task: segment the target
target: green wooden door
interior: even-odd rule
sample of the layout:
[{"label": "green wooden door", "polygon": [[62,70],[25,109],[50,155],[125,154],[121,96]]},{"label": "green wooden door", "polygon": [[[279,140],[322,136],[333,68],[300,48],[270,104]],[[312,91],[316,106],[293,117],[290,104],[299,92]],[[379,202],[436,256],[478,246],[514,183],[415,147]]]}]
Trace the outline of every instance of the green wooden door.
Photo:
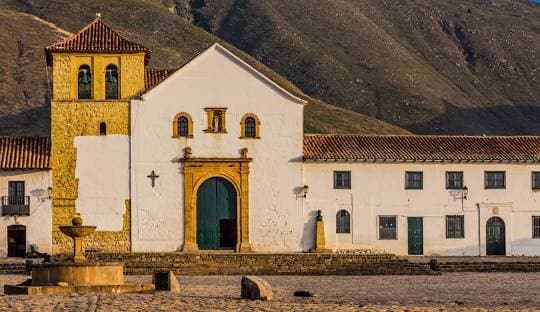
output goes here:
[{"label": "green wooden door", "polygon": [[215,249],[227,249],[234,248],[236,244],[236,193],[233,187],[227,180],[220,178],[210,178],[201,185],[197,193],[197,243],[200,249],[204,249],[208,250]]},{"label": "green wooden door", "polygon": [[420,217],[408,217],[408,251],[409,255],[423,255],[423,219]]},{"label": "green wooden door", "polygon": [[505,255],[505,226],[504,222],[501,218],[497,217],[492,217],[487,221],[486,226],[486,255]]}]

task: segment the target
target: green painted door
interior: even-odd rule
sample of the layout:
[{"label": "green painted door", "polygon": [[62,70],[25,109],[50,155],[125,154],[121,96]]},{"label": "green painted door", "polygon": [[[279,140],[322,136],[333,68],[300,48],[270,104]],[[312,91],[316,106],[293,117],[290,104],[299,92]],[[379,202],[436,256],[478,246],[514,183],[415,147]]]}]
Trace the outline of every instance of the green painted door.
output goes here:
[{"label": "green painted door", "polygon": [[497,217],[492,217],[487,221],[486,226],[486,255],[505,255],[505,226],[504,222],[501,218]]},{"label": "green painted door", "polygon": [[420,217],[408,217],[408,251],[409,255],[423,255],[423,219]]},{"label": "green painted door", "polygon": [[227,180],[220,178],[210,178],[203,183],[198,190],[197,195],[197,243],[200,249],[212,250],[213,249],[234,249],[236,244],[236,193],[232,185]]}]

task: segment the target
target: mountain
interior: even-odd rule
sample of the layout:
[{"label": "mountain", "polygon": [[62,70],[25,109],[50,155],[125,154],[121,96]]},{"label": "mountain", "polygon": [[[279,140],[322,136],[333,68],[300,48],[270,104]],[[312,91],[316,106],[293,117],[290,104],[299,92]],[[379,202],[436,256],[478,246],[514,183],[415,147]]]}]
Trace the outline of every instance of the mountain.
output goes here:
[{"label": "mountain", "polygon": [[94,19],[96,13],[101,11],[104,21],[133,41],[140,43],[152,49],[151,67],[177,68],[182,65],[211,45],[215,41],[220,42],[257,69],[294,94],[307,100],[309,104],[305,111],[305,127],[307,132],[324,133],[364,133],[397,134],[409,133],[408,131],[368,116],[331,105],[305,94],[297,87],[249,55],[191,23],[188,17],[191,7],[184,6],[186,16],[179,16],[176,7],[170,9],[160,1],[125,0],[121,1],[21,0],[1,0],[0,5],[0,25],[4,31],[0,35],[0,135],[48,135],[50,118],[48,78],[51,73],[45,68],[44,46],[60,41],[71,32],[75,32]]},{"label": "mountain", "polygon": [[381,119],[416,133],[431,134],[540,134],[540,7],[527,0],[297,0],[152,0],[154,4],[168,9],[173,14],[177,14],[242,49],[298,86],[308,94],[338,106]]}]

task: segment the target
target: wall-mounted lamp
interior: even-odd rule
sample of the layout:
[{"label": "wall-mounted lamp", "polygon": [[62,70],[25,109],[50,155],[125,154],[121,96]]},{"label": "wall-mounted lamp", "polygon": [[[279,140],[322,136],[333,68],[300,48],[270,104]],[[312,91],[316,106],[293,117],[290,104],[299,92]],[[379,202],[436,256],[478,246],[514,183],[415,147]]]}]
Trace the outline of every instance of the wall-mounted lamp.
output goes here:
[{"label": "wall-mounted lamp", "polygon": [[462,191],[462,199],[467,199],[468,191],[468,190],[467,186],[463,186]]},{"label": "wall-mounted lamp", "polygon": [[309,192],[309,187],[308,185],[304,185],[302,189],[303,197],[306,198],[307,196],[308,190]]},{"label": "wall-mounted lamp", "polygon": [[52,187],[48,187],[47,190],[48,197],[46,198],[51,199],[52,199]]}]

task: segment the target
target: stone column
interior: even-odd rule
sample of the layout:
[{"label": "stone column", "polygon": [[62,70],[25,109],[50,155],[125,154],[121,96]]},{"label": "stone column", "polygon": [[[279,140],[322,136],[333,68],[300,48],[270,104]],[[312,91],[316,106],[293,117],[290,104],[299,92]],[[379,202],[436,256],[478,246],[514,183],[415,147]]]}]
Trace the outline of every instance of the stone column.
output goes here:
[{"label": "stone column", "polygon": [[74,262],[83,262],[86,260],[84,252],[84,248],[83,241],[84,237],[73,237],[74,255]]},{"label": "stone column", "polygon": [[249,239],[249,162],[241,162],[240,165],[241,194],[240,207],[241,205],[240,213],[241,211],[240,220],[240,227],[241,229],[237,247],[237,252],[251,252],[251,245]]},{"label": "stone column", "polygon": [[195,252],[199,251],[196,239],[196,206],[196,200],[192,202],[193,194],[193,172],[187,172],[187,166],[185,163],[184,168],[185,185],[184,198],[184,204],[185,208],[184,215],[184,245],[182,250],[185,252]]}]

